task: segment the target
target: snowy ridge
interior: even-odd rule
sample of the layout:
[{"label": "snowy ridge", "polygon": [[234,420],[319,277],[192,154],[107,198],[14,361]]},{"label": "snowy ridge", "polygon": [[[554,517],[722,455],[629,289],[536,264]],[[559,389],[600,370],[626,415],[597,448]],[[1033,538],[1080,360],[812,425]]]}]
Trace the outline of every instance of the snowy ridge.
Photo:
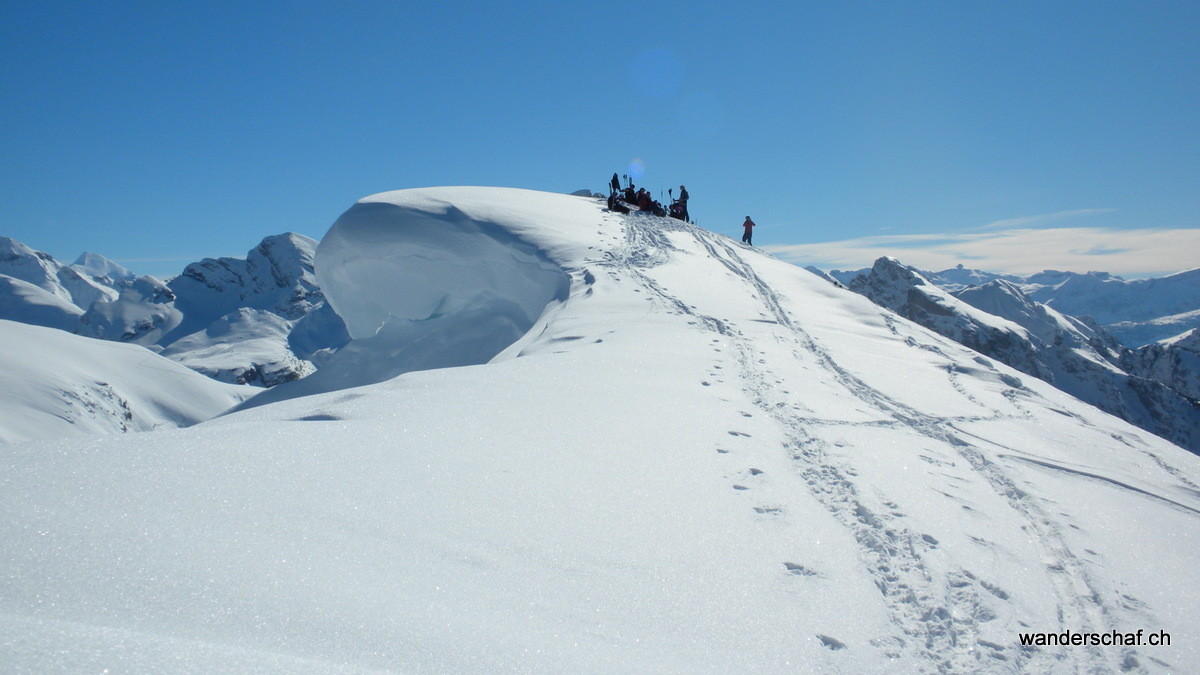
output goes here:
[{"label": "snowy ridge", "polygon": [[[347,264],[370,257],[375,274],[337,278],[324,289],[351,325],[404,327],[423,316],[404,300],[366,304],[358,299],[404,297],[394,283],[419,282],[421,306],[469,307],[476,294],[413,265],[414,255],[454,250],[453,242],[502,228],[508,247],[478,242],[479,268],[508,273],[514,250],[535,251],[571,281],[563,294],[551,294],[528,331],[482,365],[413,372],[376,384],[263,405],[176,432],[72,444],[29,444],[6,450],[0,476],[12,496],[0,505],[0,555],[10,573],[0,599],[13,638],[8,663],[54,668],[68,658],[51,647],[62,621],[145,665],[184,668],[222,656],[225,669],[247,668],[262,653],[360,668],[407,670],[905,671],[1186,669],[1200,662],[1200,599],[1190,592],[1200,535],[1200,458],[786,263],[680,221],[610,214],[587,198],[488,188],[438,188],[376,195],[380,217],[338,245]],[[1019,631],[1134,631],[1168,629],[1172,647],[1021,648]],[[528,296],[506,283],[477,306],[490,310]],[[406,355],[380,349],[376,368],[391,368]],[[363,367],[332,360],[315,375]],[[353,345],[389,336],[356,329]],[[162,639],[181,640],[168,661]]]}]

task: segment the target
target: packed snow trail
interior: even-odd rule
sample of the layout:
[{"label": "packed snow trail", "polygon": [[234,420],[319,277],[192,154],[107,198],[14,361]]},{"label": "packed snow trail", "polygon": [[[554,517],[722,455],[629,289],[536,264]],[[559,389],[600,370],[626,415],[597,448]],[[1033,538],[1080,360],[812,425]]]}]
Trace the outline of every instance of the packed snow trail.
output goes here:
[{"label": "packed snow trail", "polygon": [[[960,449],[957,454],[1025,519],[1052,563],[1048,571],[1064,613],[1056,630],[1103,632],[1116,627],[1102,624],[1107,608],[1101,605],[1082,568],[1049,522],[1044,511],[1019,491],[1001,468],[986,459],[968,442],[954,435],[952,421],[923,414],[875,390],[842,368],[801,329],[781,306],[778,297],[742,257],[738,245],[693,226],[631,218],[627,224],[628,249],[623,257],[616,257],[614,267],[637,274],[645,289],[662,300],[667,308],[699,319],[699,325],[722,335],[736,352],[742,387],[763,414],[768,415],[789,433],[784,449],[790,453],[809,488],[860,543],[859,560],[867,567],[888,603],[894,623],[903,630],[921,656],[941,669],[957,672],[978,668],[981,645],[990,658],[1004,659],[1002,646],[982,641],[977,626],[978,617],[996,615],[987,605],[1004,595],[968,570],[954,570],[939,576],[926,567],[922,553],[936,547],[936,539],[907,530],[899,514],[873,511],[861,500],[850,470],[831,464],[823,442],[807,433],[804,418],[786,404],[770,401],[777,378],[762,366],[745,334],[719,319],[698,313],[695,305],[670,294],[638,268],[652,269],[664,257],[656,254],[676,248],[661,234],[666,228],[689,233],[714,258],[744,282],[747,297],[791,335],[774,333],[770,338],[817,356],[827,375],[860,400],[920,434]],[[1093,650],[1086,654],[1092,661],[1077,665],[1092,667],[1133,658],[1134,649],[1117,656]],[[1051,664],[1023,652],[1014,657],[1020,669],[1047,669]],[[899,656],[906,644],[898,642],[888,656]],[[892,502],[883,504],[888,509],[898,508]],[[763,513],[779,514],[776,508]]]},{"label": "packed snow trail", "polygon": [[[391,215],[368,228],[371,251],[343,248],[344,260],[366,259],[387,274],[347,276],[322,287],[358,330],[421,318],[387,279],[404,275],[415,220],[439,257],[457,251],[436,233],[496,232],[561,271],[570,286],[531,297],[545,307],[522,336],[480,365],[417,371],[375,384],[272,403],[173,433],[110,441],[15,446],[1,461],[0,610],[10,640],[0,643],[0,663],[28,668],[253,666],[276,654],[280,669],[484,670],[886,672],[1189,670],[1200,664],[1200,602],[1189,588],[1200,567],[1200,459],[889,313],[855,294],[716,234],[674,220],[607,214],[594,200],[498,188],[438,188],[387,193],[362,200]],[[1018,632],[1168,630],[1170,647],[1020,647]],[[326,381],[368,379],[408,358],[390,330],[380,330]],[[434,267],[420,278],[438,307],[468,306],[475,290],[440,281]],[[512,257],[489,244],[481,269],[510,270]],[[73,654],[60,649],[66,633],[87,637]],[[172,660],[162,656],[164,644],[180,645]]]}]

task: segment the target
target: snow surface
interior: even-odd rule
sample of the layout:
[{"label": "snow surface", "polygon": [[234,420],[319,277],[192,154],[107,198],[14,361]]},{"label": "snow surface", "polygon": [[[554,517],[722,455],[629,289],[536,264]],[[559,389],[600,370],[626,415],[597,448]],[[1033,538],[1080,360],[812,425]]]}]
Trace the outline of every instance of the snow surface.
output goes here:
[{"label": "snow surface", "polygon": [[114,343],[75,336],[59,330],[0,320],[0,444],[37,439],[150,430],[160,427],[186,426],[218,415],[249,396],[255,390],[218,383],[138,346]]},{"label": "snow surface", "polygon": [[[1200,567],[1200,458],[904,319],[808,272],[681,221],[604,213],[599,201],[496,188],[440,188],[378,194],[353,207],[354,237],[331,230],[328,295],[361,342],[379,341],[442,309],[531,319],[532,326],[486,364],[411,372],[380,383],[259,406],[182,430],[85,441],[29,443],[2,448],[0,513],[0,662],[15,670],[121,667],[143,670],[319,669],[778,672],[1193,670],[1200,666],[1200,597],[1191,590]],[[1132,631],[1169,630],[1171,647],[1021,649],[1018,631]],[[336,357],[312,377],[343,367],[357,380],[368,360],[338,365]],[[361,353],[404,361],[404,342]],[[570,279],[561,291],[537,280],[557,273]]]}]

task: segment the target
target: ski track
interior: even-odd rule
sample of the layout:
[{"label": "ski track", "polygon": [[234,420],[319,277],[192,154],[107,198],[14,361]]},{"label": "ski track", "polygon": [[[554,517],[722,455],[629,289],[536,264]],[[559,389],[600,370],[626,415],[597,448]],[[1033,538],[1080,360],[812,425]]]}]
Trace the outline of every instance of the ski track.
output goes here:
[{"label": "ski track", "polygon": [[[1123,671],[1140,667],[1136,649],[1091,647],[1052,652],[1014,645],[998,645],[981,638],[979,624],[998,617],[993,603],[1009,601],[1008,594],[968,570],[958,569],[939,575],[925,563],[925,556],[938,545],[935,539],[909,529],[897,505],[875,494],[882,508],[871,509],[868,498],[854,480],[855,472],[831,457],[827,443],[806,430],[811,425],[903,426],[951,450],[1025,521],[1023,528],[1035,538],[1043,552],[1042,570],[1058,597],[1058,630],[1104,631],[1119,627],[1107,620],[1120,614],[1092,580],[1085,563],[1071,551],[1061,528],[1037,499],[1020,488],[1018,481],[965,437],[975,437],[957,428],[955,423],[1004,419],[1005,415],[934,417],[883,394],[842,367],[782,308],[778,296],[740,255],[738,246],[726,238],[677,220],[632,216],[610,216],[605,219],[624,228],[624,241],[597,263],[613,272],[614,280],[626,275],[674,313],[687,316],[694,325],[725,337],[734,349],[742,388],[759,409],[775,421],[786,434],[785,450],[814,496],[850,534],[859,547],[859,559],[873,577],[900,635],[878,636],[870,643],[892,658],[911,653],[941,673],[981,669],[1026,670],[1072,669],[1105,672],[1118,662]],[[672,231],[688,233],[716,260],[743,282],[771,319],[758,322],[780,326],[773,336],[780,342],[790,342],[794,354],[811,353],[830,378],[868,406],[893,418],[887,421],[863,422],[833,421],[803,416],[794,405],[771,400],[776,393],[772,376],[760,362],[749,339],[729,321],[702,314],[650,277],[646,271],[667,261],[676,249],[665,234]],[[985,407],[962,387],[956,367],[946,368],[952,387],[971,401]],[[1031,415],[1018,400],[1030,394],[1016,387],[1005,394],[1024,418]],[[1138,449],[1192,488],[1196,488],[1150,451]],[[944,355],[938,346],[918,343],[910,336],[904,339],[911,346]],[[791,574],[815,573],[793,563],[784,563]],[[766,516],[778,515],[779,508],[758,507],[755,511]],[[1120,605],[1127,610],[1141,603],[1127,597]],[[900,337],[896,322],[889,317],[888,328]],[[994,371],[987,360],[976,361]]]}]

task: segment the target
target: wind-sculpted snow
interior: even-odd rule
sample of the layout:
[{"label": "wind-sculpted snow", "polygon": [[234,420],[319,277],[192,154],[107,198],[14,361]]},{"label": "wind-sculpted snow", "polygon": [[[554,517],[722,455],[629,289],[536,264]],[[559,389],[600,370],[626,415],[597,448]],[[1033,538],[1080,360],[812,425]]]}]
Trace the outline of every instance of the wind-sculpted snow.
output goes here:
[{"label": "wind-sculpted snow", "polygon": [[546,254],[505,227],[503,215],[489,212],[469,214],[460,207],[426,193],[400,192],[365,198],[340,217],[322,241],[318,251],[317,275],[334,309],[345,321],[352,337],[359,339],[375,336],[385,324],[408,325],[437,320],[465,312],[499,315],[505,323],[515,322],[523,335],[551,300],[564,299],[569,277]]},{"label": "wind-sculpted snow", "polygon": [[[256,397],[248,406],[383,381],[406,372],[485,363],[523,336],[551,303],[565,299],[571,281],[566,271],[539,247],[522,213],[498,208],[489,199],[479,200],[479,190],[461,189],[387,192],[360,200],[335,222],[317,249],[316,267],[318,280],[331,306],[342,317],[353,341],[334,355],[326,366],[312,376]],[[512,202],[545,200],[544,194],[512,190]]]},{"label": "wind-sculpted snow", "polygon": [[[394,192],[369,200],[467,237],[457,222],[492,223],[529,247],[538,266],[570,276],[565,294],[545,288],[544,310],[520,291],[526,281],[495,281],[490,302],[473,303],[470,289],[349,309],[359,337],[377,321],[388,327],[343,349],[361,361],[340,366],[335,356],[312,377],[368,367],[373,350],[350,348],[388,336],[431,306],[455,307],[465,329],[470,306],[494,313],[502,295],[533,325],[486,364],[409,372],[385,382],[260,406],[178,431],[80,443],[29,444],[5,450],[0,466],[0,632],[0,659],[13,670],[243,671],[273,667],[460,672],[1033,672],[1192,671],[1200,664],[1200,597],[1191,590],[1200,571],[1200,458],[806,272],[711,232],[673,220],[604,213],[601,201],[482,187]],[[1171,646],[1021,647],[1019,632],[1134,632],[1169,631]],[[402,294],[406,288],[351,277],[336,290]],[[393,281],[435,287],[433,272],[411,277],[389,269]]]}]

